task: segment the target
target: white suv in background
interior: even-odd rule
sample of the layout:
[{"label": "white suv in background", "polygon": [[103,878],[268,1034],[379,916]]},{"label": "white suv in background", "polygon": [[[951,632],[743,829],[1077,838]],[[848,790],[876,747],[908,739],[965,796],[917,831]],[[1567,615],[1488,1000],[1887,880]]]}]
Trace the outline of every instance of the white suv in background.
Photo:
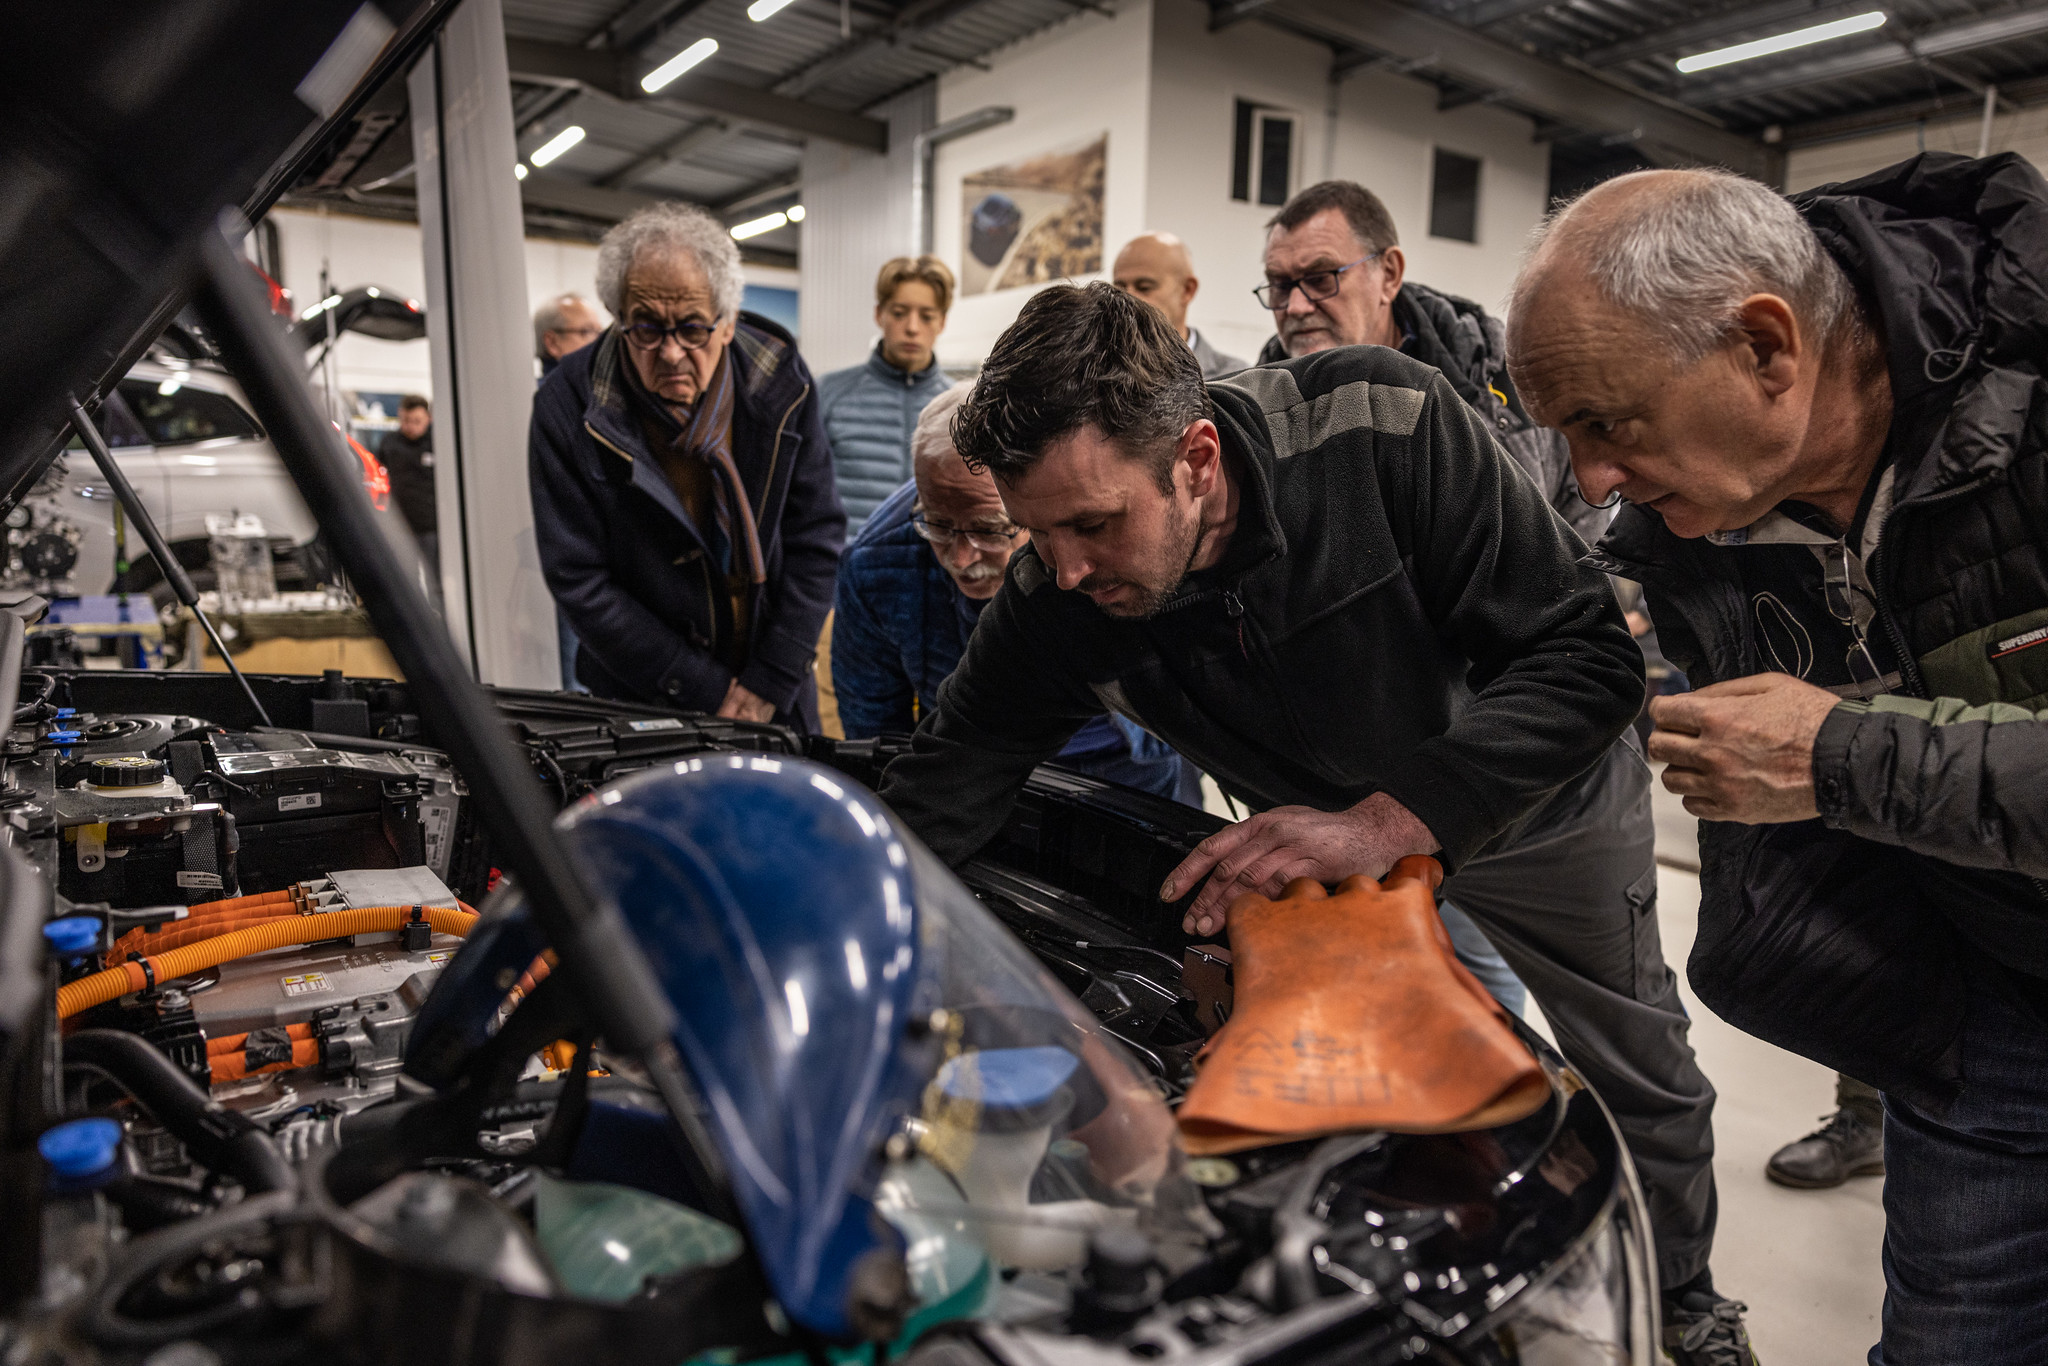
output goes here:
[{"label": "white suv in background", "polygon": [[[158,352],[135,367],[97,413],[97,421],[123,471],[178,557],[192,571],[207,567],[207,514],[238,513],[258,516],[273,546],[283,578],[292,578],[288,564],[316,535],[318,527],[232,378],[204,362],[184,362]],[[105,594],[115,586],[116,505],[112,490],[76,437],[32,491],[5,519],[5,564],[0,569],[0,586],[59,596]],[[131,592],[160,586],[163,578],[138,528],[124,525]]]}]

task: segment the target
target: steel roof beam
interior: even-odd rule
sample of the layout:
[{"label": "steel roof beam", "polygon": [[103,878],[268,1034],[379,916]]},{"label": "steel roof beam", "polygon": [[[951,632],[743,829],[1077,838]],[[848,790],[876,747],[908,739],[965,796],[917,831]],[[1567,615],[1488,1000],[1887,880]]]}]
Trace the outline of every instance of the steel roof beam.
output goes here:
[{"label": "steel roof beam", "polygon": [[1406,60],[1436,59],[1433,64],[1449,78],[1479,89],[1502,92],[1501,102],[1593,133],[1626,135],[1663,146],[1686,160],[1726,166],[1756,176],[1768,176],[1773,168],[1769,150],[1758,141],[1729,131],[1707,116],[1681,109],[1618,80],[1552,63],[1466,27],[1383,0],[1274,0],[1261,16],[1351,48],[1378,51]]},{"label": "steel roof beam", "polygon": [[773,91],[745,86],[696,71],[688,72],[653,97],[640,90],[639,79],[656,64],[635,56],[525,38],[507,38],[508,61],[513,78],[548,83],[573,82],[629,102],[682,107],[725,118],[884,153],[888,146],[888,125],[882,121],[823,107]]},{"label": "steel roof beam", "polygon": [[828,52],[803,69],[777,82],[772,88],[779,95],[800,96],[884,52],[905,45],[909,41],[985,5],[992,0],[913,0],[879,29]]},{"label": "steel roof beam", "polygon": [[723,137],[733,126],[725,120],[714,116],[695,125],[640,155],[623,167],[600,178],[596,183],[607,188],[623,188],[642,176],[664,165],[684,159],[691,153]]},{"label": "steel roof beam", "polygon": [[1929,28],[1874,46],[1764,72],[1674,88],[1688,102],[1708,106],[1729,103],[1803,86],[1876,72],[1989,47],[2048,31],[2048,7]]},{"label": "steel roof beam", "polygon": [[[1901,104],[1783,125],[1782,144],[1788,148],[1809,146],[1933,121],[1980,117],[1981,100],[1950,95],[1926,98]],[[2048,100],[2048,75],[1998,86],[1999,104],[2013,110],[2032,108]]]},{"label": "steel roof beam", "polygon": [[1475,28],[1481,28],[1552,8],[1560,0],[1480,0],[1458,21]]}]

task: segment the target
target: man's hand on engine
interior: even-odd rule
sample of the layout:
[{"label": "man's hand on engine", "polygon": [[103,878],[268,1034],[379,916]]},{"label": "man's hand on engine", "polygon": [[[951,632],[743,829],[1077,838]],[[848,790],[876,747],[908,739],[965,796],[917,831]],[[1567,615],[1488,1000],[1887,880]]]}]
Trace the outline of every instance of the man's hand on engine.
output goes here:
[{"label": "man's hand on engine", "polygon": [[1653,699],[1648,708],[1657,727],[1647,743],[1648,757],[1668,764],[1662,780],[1669,790],[1683,797],[1686,811],[1702,819],[1755,824],[1810,820],[1817,816],[1812,769],[1814,740],[1838,699],[1827,691],[1784,674],[1773,673],[1729,680],[1689,693]]},{"label": "man's hand on engine", "polygon": [[1233,825],[1203,841],[1165,880],[1160,899],[1174,901],[1207,875],[1208,881],[1184,917],[1185,931],[1209,936],[1222,930],[1229,905],[1246,891],[1276,897],[1289,881],[1304,877],[1331,884],[1358,874],[1377,880],[1403,856],[1434,853],[1440,845],[1425,825],[1390,795],[1378,792],[1346,811],[1326,812],[1299,806],[1279,807]]},{"label": "man's hand on engine", "polygon": [[726,695],[716,713],[717,717],[762,723],[771,722],[774,717],[774,706],[740,685],[736,679],[730,684]]}]

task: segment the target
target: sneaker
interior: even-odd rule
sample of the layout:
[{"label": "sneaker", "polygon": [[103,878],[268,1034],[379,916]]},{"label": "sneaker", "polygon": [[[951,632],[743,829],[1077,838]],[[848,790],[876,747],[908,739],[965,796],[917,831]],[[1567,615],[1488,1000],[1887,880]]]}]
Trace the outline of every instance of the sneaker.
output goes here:
[{"label": "sneaker", "polygon": [[1711,1292],[1693,1292],[1663,1303],[1663,1345],[1666,1358],[1677,1366],[1758,1366],[1743,1320],[1747,1305]]},{"label": "sneaker", "polygon": [[1855,1111],[1844,1108],[1825,1118],[1824,1126],[1809,1135],[1780,1149],[1767,1163],[1766,1175],[1776,1184],[1799,1189],[1823,1189],[1839,1186],[1852,1176],[1883,1175],[1885,1170],[1881,1127],[1871,1124]]}]

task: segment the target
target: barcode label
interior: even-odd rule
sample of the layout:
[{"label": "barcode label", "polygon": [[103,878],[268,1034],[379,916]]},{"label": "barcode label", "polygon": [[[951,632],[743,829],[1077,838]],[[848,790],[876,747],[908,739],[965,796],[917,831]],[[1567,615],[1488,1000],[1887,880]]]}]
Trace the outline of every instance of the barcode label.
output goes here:
[{"label": "barcode label", "polygon": [[684,729],[684,722],[676,717],[651,720],[635,721],[629,723],[630,729],[636,732],[679,730]]},{"label": "barcode label", "polygon": [[223,879],[216,873],[197,871],[179,870],[175,876],[176,883],[180,888],[195,889],[219,890],[224,888]]},{"label": "barcode label", "polygon": [[279,797],[278,804],[279,812],[301,810],[319,809],[323,802],[323,795],[318,792],[298,795]]}]

